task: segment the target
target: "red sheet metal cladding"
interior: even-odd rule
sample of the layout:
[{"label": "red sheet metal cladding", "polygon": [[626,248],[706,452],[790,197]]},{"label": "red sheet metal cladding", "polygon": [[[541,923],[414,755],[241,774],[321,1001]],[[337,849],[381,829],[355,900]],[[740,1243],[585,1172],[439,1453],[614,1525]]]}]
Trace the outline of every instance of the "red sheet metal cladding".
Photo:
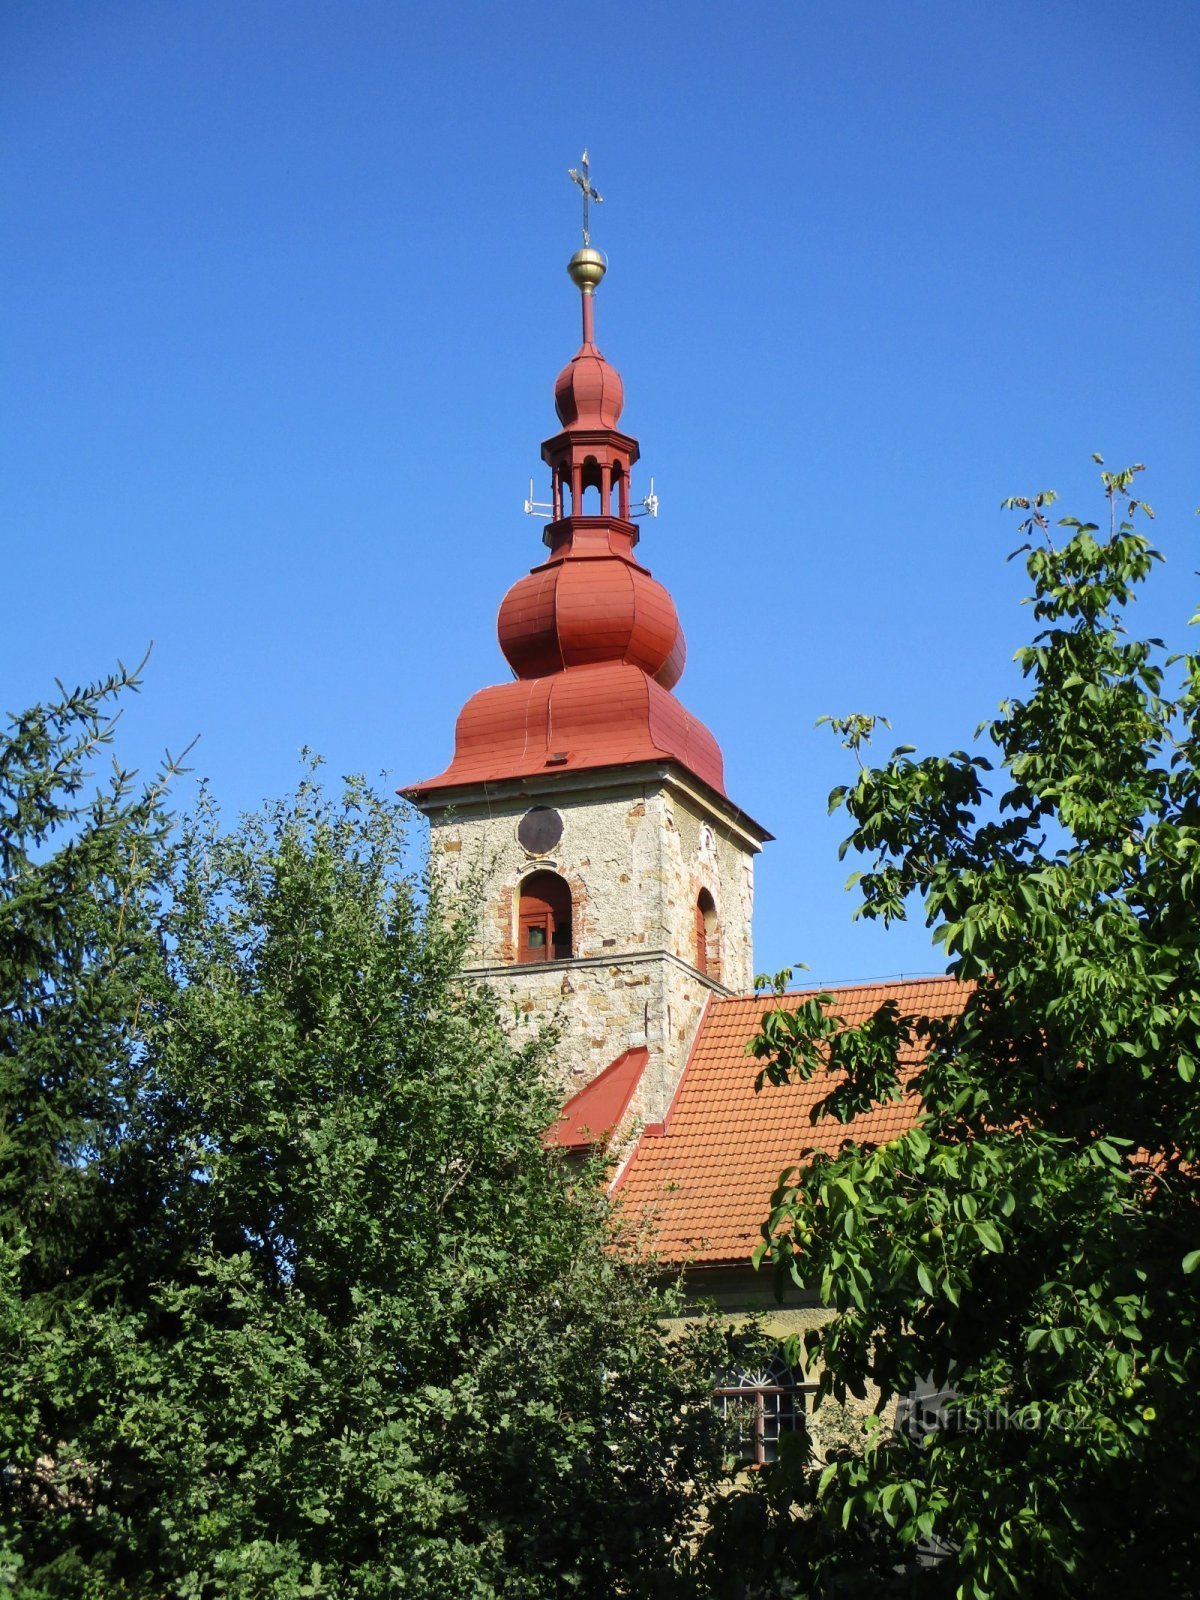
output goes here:
[{"label": "red sheet metal cladding", "polygon": [[616,428],[623,409],[624,400],[623,383],[618,373],[603,357],[594,345],[585,343],[558,376],[555,386],[555,409],[564,427],[585,427]]},{"label": "red sheet metal cladding", "polygon": [[655,676],[656,681],[664,688],[670,690],[680,680],[686,660],[686,644],[682,627],[678,628],[674,644],[666,662]]},{"label": "red sheet metal cladding", "polygon": [[649,1059],[649,1051],[644,1047],[633,1047],[620,1055],[594,1079],[565,1103],[559,1117],[544,1136],[544,1144],[572,1150],[583,1150],[602,1143],[617,1129],[625,1115],[643,1070]]},{"label": "red sheet metal cladding", "polygon": [[687,655],[676,609],[666,589],[632,555],[638,528],[628,515],[630,471],[639,458],[638,441],[617,430],[623,404],[622,379],[594,345],[594,289],[605,274],[602,257],[586,250],[572,258],[572,276],[582,290],[583,343],[555,382],[555,405],[564,430],[543,443],[542,455],[552,473],[553,517],[546,531],[549,558],[509,589],[497,620],[499,642],[519,681],[483,690],[472,697],[458,718],[454,759],[444,773],[408,790],[416,797],[431,791],[558,770],[577,771],[667,759],[676,762],[723,796],[723,758],[713,735],[671,694]]},{"label": "red sheet metal cladding", "polygon": [[522,678],[539,677],[562,669],[564,664],[559,645],[556,621],[556,594],[558,575],[557,568],[539,568],[520,579],[509,591],[501,605],[497,622],[497,629],[501,649],[515,672]]},{"label": "red sheet metal cladding", "polygon": [[454,759],[443,773],[407,790],[416,796],[462,785],[535,775],[546,770],[576,771],[667,759],[676,761],[719,794],[724,795],[723,761],[718,743],[706,727],[638,666],[607,662],[483,689],[470,699],[458,718]]},{"label": "red sheet metal cladding", "polygon": [[612,660],[637,665],[662,681],[661,673],[682,654],[676,648],[680,632],[678,618],[669,594],[643,567],[618,556],[580,559],[570,556],[535,570],[512,587],[501,606],[497,626],[501,649],[519,677],[541,676],[568,667]]}]

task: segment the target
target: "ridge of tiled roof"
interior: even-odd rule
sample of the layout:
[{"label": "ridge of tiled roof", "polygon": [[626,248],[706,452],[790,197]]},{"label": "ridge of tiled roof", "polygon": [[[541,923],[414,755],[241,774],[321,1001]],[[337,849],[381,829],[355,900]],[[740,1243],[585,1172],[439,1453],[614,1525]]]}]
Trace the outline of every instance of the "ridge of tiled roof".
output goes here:
[{"label": "ridge of tiled roof", "polygon": [[[753,1090],[759,1063],[745,1052],[767,1011],[778,1008],[793,1010],[816,994],[831,994],[838,1012],[850,1026],[866,1021],[887,999],[895,1000],[902,1014],[946,1017],[961,1014],[971,987],[947,976],[812,988],[778,997],[769,994],[713,1000],[705,1012],[668,1119],[660,1130],[645,1129],[617,1184],[624,1218],[633,1224],[649,1223],[655,1251],[665,1262],[705,1266],[748,1264],[780,1174],[797,1162],[804,1148],[835,1151],[846,1138],[883,1143],[904,1133],[916,1119],[916,1097],[874,1107],[848,1124],[809,1121],[811,1109],[831,1088],[829,1077],[818,1072],[809,1082]],[[903,1052],[902,1065],[914,1069],[922,1058],[919,1044]]]}]

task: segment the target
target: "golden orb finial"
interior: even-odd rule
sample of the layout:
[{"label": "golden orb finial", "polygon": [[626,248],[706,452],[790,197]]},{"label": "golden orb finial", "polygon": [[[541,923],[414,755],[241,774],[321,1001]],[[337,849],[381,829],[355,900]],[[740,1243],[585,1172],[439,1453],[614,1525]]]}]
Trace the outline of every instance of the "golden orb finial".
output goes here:
[{"label": "golden orb finial", "polygon": [[607,264],[604,254],[592,247],[586,246],[576,251],[567,265],[567,270],[573,281],[584,294],[592,294],[607,271]]}]

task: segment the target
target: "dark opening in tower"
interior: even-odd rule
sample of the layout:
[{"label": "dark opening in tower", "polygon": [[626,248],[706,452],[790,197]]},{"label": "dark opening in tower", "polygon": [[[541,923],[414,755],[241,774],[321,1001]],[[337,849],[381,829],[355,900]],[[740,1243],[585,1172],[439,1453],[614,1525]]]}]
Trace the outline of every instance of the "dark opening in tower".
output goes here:
[{"label": "dark opening in tower", "polygon": [[695,910],[695,940],[696,968],[700,973],[720,980],[720,949],[719,926],[715,902],[711,893],[706,889],[700,889]]}]

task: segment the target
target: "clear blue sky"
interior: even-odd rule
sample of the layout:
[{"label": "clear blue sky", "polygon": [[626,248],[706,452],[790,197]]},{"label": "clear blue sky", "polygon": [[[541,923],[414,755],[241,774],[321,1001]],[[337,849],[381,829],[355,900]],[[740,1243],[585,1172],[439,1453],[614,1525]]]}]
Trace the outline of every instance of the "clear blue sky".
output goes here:
[{"label": "clear blue sky", "polygon": [[626,417],[663,502],[640,552],[677,598],[691,653],[679,694],[723,742],[730,794],[778,836],[760,863],[757,964],[803,961],[828,980],[935,968],[925,932],[854,926],[825,797],[850,762],[816,717],[861,708],[890,715],[896,738],[930,750],[960,746],[1014,683],[1011,655],[1029,625],[1002,495],[1053,485],[1080,515],[1100,510],[1089,455],[1144,460],[1166,566],[1136,621],[1179,642],[1197,594],[1200,6],[1069,0],[969,3],[480,5],[242,0],[8,0],[0,14],[4,338],[0,686],[8,709],[155,647],[144,696],[127,713],[124,751],[140,761],[201,735],[194,762],[232,811],[286,790],[302,744],[325,752],[332,772],[388,770],[397,783],[442,769],[462,700],[505,674],[493,631],[499,597],[541,548],[520,504],[553,421],[552,378],[577,344],[577,299],[562,269],[576,242],[577,204],[564,172],[587,142],[604,203],[593,232],[612,262],[598,302],[599,342],[626,379]]}]

